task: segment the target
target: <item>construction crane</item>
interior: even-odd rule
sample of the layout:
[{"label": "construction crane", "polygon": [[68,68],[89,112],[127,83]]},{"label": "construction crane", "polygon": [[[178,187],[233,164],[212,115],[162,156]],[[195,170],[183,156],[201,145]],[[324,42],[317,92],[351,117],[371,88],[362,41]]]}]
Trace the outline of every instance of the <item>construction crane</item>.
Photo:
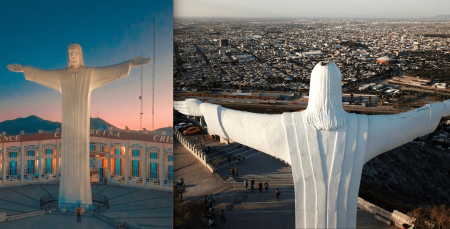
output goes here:
[{"label": "construction crane", "polygon": [[[143,67],[141,64],[141,72],[140,76],[141,84],[141,92],[140,97],[139,97],[141,101],[140,116],[140,130],[142,130],[142,124],[143,108]],[[141,57],[143,57],[143,55],[141,52]]]},{"label": "construction crane", "polygon": [[154,16],[153,31],[153,61],[152,82],[152,131],[154,131],[154,99],[155,91],[154,93],[155,79],[155,18]]}]

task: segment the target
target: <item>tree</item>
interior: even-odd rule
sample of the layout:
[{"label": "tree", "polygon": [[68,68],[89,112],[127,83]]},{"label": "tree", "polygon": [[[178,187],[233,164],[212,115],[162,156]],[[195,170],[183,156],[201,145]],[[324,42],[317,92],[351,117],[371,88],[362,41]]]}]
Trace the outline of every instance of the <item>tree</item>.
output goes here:
[{"label": "tree", "polygon": [[173,224],[174,228],[180,228],[188,224],[192,220],[196,218],[200,218],[202,212],[204,208],[202,203],[201,200],[192,200],[188,202],[182,203],[181,202],[181,197],[179,189],[176,187],[174,187],[173,192]]}]

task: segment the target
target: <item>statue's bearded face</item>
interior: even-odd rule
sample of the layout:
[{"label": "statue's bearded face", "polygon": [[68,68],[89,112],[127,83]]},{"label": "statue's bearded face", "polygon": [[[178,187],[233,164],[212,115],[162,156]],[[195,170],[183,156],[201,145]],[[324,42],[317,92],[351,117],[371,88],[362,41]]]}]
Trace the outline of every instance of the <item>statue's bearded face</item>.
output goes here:
[{"label": "statue's bearded face", "polygon": [[74,67],[76,68],[80,66],[80,54],[78,49],[74,48],[70,47],[72,48],[69,48],[69,60],[70,64],[69,65]]}]

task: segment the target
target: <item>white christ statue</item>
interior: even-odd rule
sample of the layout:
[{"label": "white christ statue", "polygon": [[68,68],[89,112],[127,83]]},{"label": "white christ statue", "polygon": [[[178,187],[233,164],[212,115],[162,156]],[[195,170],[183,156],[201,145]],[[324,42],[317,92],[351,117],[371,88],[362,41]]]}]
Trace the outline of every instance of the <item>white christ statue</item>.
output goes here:
[{"label": "white christ statue", "polygon": [[19,64],[11,64],[6,67],[13,72],[23,72],[27,80],[35,82],[54,89],[58,91],[62,94],[62,122],[61,145],[61,175],[59,193],[59,204],[81,204],[92,205],[92,198],[90,182],[89,153],[90,105],[91,92],[95,89],[115,80],[129,75],[130,68],[136,66],[144,65],[149,62],[150,58],[143,58],[139,57],[119,64],[103,67],[88,67],[84,65],[81,46],[77,44],[71,44],[68,49],[69,57],[69,61],[68,68],[52,70],[46,70],[37,68],[30,66],[23,66]]},{"label": "white christ statue", "polygon": [[312,70],[309,101],[306,110],[278,115],[259,114],[228,109],[215,104],[203,103],[195,99],[187,99],[181,102],[174,102],[174,108],[183,114],[204,117],[209,132],[240,143],[281,159],[292,165],[295,194],[295,202],[296,228],[356,228],[357,206],[357,199],[363,165],[371,159],[387,151],[409,142],[418,137],[434,132],[442,116],[450,116],[450,100],[440,103],[429,104],[417,109],[394,115],[363,115],[347,113],[342,106],[341,72],[333,62],[320,62]]}]

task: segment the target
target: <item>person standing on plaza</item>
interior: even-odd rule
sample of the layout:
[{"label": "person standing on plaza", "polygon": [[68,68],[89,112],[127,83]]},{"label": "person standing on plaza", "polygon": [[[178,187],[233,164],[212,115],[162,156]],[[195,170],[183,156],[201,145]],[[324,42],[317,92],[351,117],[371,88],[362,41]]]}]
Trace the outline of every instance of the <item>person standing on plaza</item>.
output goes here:
[{"label": "person standing on plaza", "polygon": [[238,164],[242,163],[241,162],[241,158],[242,157],[238,156]]},{"label": "person standing on plaza", "polygon": [[255,189],[254,188],[254,178],[252,178],[251,183],[251,190]]},{"label": "person standing on plaza", "polygon": [[210,197],[212,202],[215,203],[216,202],[215,199],[215,195],[213,194],[212,193]]},{"label": "person standing on plaza", "polygon": [[265,189],[265,193],[269,193],[268,192],[269,185],[266,180],[264,184]]},{"label": "person standing on plaza", "polygon": [[277,187],[275,191],[276,195],[276,200],[279,201],[279,197],[281,193],[280,192]]},{"label": "person standing on plaza", "polygon": [[235,175],[235,171],[233,166],[231,169],[231,173],[233,177]]},{"label": "person standing on plaza", "polygon": [[235,171],[237,177],[238,175],[238,168],[239,167],[235,166]]},{"label": "person standing on plaza", "polygon": [[80,206],[78,206],[77,211],[77,222],[81,222],[81,216],[82,210]]},{"label": "person standing on plaza", "polygon": [[223,209],[221,211],[221,221],[220,219],[221,223],[223,218],[224,224],[226,222],[225,219],[225,213]]},{"label": "person standing on plaza", "polygon": [[242,161],[245,162],[245,155],[246,154],[242,153]]},{"label": "person standing on plaza", "polygon": [[258,188],[260,193],[262,194],[262,185],[261,180],[258,184]]},{"label": "person standing on plaza", "polygon": [[231,155],[228,155],[228,160],[230,166],[231,163]]},{"label": "person standing on plaza", "polygon": [[245,186],[245,189],[248,190],[248,181],[246,178],[244,182]]}]

